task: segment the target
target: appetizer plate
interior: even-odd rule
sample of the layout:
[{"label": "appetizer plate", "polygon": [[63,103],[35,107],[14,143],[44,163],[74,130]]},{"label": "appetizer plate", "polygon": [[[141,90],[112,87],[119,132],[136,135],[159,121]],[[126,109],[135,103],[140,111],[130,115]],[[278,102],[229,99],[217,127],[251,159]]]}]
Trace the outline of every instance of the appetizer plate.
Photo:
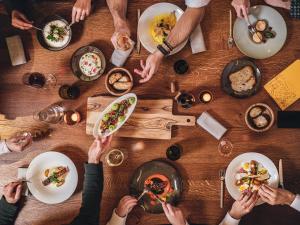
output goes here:
[{"label": "appetizer plate", "polygon": [[[261,81],[262,77],[260,71],[256,65],[253,61],[253,60],[245,58],[241,58],[239,59],[233,60],[226,65],[222,73],[221,78],[221,86],[224,92],[231,96],[238,98],[246,98],[255,95],[259,90],[261,86]],[[252,67],[254,74],[255,80],[255,84],[252,89],[246,91],[238,92],[234,91],[231,86],[231,82],[229,78],[230,75],[240,70],[247,66],[248,66]]]},{"label": "appetizer plate", "polygon": [[[65,155],[61,153],[57,152],[50,151],[41,154],[35,157],[31,162],[28,168],[26,175],[27,180],[32,181],[27,183],[29,189],[33,196],[40,201],[47,204],[55,204],[63,202],[69,198],[74,192],[77,186],[78,181],[78,177],[77,170],[73,162]],[[44,186],[41,182],[45,179],[44,175],[44,171],[50,168],[57,167],[60,166],[68,167],[69,171],[65,179],[65,182],[62,186],[58,187],[51,185]]]},{"label": "appetizer plate", "polygon": [[257,44],[252,41],[250,37],[248,27],[244,19],[237,18],[234,24],[233,31],[233,37],[236,44],[240,51],[244,54],[252,58],[259,59],[263,59],[268,58],[276,54],[283,46],[286,40],[287,34],[287,27],[285,22],[282,16],[274,9],[268,6],[262,5],[258,5],[250,8],[249,15],[249,20],[251,24],[255,23],[258,20],[262,19],[267,20],[269,25],[276,34],[275,38],[268,39],[266,43]]},{"label": "appetizer plate", "polygon": [[[238,156],[231,161],[226,170],[225,181],[226,187],[229,193],[232,197],[232,198],[236,200],[240,197],[241,193],[238,189],[238,188],[235,184],[236,180],[235,176],[236,176],[238,170],[244,162],[249,162],[252,160],[254,160],[263,165],[268,171],[270,175],[270,179],[268,180],[268,184],[272,187],[278,187],[279,179],[279,177],[277,169],[273,162],[267,157],[265,155],[258,153],[252,152],[248,152],[250,153],[245,153]],[[259,205],[263,203],[263,201],[259,200],[256,205]]]},{"label": "appetizer plate", "polygon": [[[132,93],[128,93],[120,97],[115,100],[102,111],[104,112],[101,112],[97,121],[94,126],[93,132],[93,136],[96,137],[100,136],[102,137],[106,137],[111,135],[114,133],[123,126],[128,119],[131,115],[135,109],[137,102],[137,98],[136,94]],[[120,102],[129,98],[131,98],[131,97],[135,98],[135,102],[129,107],[124,120],[122,122],[118,122],[116,128],[112,131],[103,135],[100,134],[99,129],[100,123],[103,118],[104,115],[111,111],[112,107],[115,103],[120,103]]]},{"label": "appetizer plate", "polygon": [[[157,49],[157,45],[158,45],[153,39],[150,32],[151,23],[156,16],[169,13],[175,11],[175,15],[177,20],[178,21],[181,16],[184,12],[181,8],[174,4],[170,3],[164,3],[159,3],[152,5],[145,10],[142,14],[138,22],[138,36],[141,42],[145,49],[152,53]],[[178,52],[183,49],[186,44],[188,40],[186,40],[171,52],[170,55],[176,54]]]},{"label": "appetizer plate", "polygon": [[[86,81],[93,81],[97,79],[104,73],[106,66],[106,62],[105,57],[101,50],[100,51],[97,47],[91,46],[83,46],[74,52],[71,59],[71,68],[74,75],[81,80]],[[93,76],[88,76],[84,74],[80,68],[80,60],[82,56],[86,54],[87,53],[93,53],[97,55],[100,58],[101,62],[101,68],[97,74]]]},{"label": "appetizer plate", "polygon": [[[43,32],[39,30],[36,31],[37,37],[38,40],[42,47],[43,47],[48,50],[54,51],[58,51],[63,49],[67,47],[69,44],[71,40],[72,36],[72,30],[70,29],[68,29],[68,39],[65,43],[64,45],[57,47],[50,46],[46,41]],[[50,23],[52,21],[58,20],[60,21],[67,26],[69,25],[68,21],[66,21],[63,17],[56,15],[53,15],[46,17],[38,26],[43,29],[44,29],[46,25]]]},{"label": "appetizer plate", "polygon": [[[137,168],[132,177],[130,187],[130,194],[131,194],[137,197],[143,192],[145,180],[149,177],[156,174],[160,174],[167,177],[173,190],[172,194],[166,201],[172,204],[176,204],[179,202],[183,189],[183,184],[182,179],[179,173],[175,167],[171,164],[163,160],[152,160],[154,161],[147,162],[143,164],[138,168]],[[145,194],[139,201],[139,204],[146,212],[158,214],[163,212],[161,204],[157,201],[155,205],[151,204],[151,200],[149,194]]]}]

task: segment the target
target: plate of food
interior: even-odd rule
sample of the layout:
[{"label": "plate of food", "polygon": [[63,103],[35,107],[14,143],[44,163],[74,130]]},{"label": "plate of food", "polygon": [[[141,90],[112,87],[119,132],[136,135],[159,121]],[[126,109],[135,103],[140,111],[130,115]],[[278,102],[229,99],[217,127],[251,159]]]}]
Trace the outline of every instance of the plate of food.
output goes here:
[{"label": "plate of food", "polygon": [[154,161],[147,162],[140,166],[134,173],[131,180],[130,189],[130,193],[135,196],[138,197],[145,189],[150,190],[139,200],[139,204],[146,212],[158,214],[163,212],[161,202],[167,202],[175,206],[179,201],[183,190],[183,186],[182,179],[179,173],[175,167],[171,164],[165,161],[161,160],[152,160]]},{"label": "plate of food", "polygon": [[275,118],[273,110],[266,104],[262,103],[258,103],[251,105],[247,110],[245,114],[245,121],[248,127],[252,130],[256,132],[263,132],[269,130],[272,126],[274,124]]},{"label": "plate of food", "polygon": [[28,168],[26,175],[26,179],[30,181],[27,184],[30,191],[35,198],[44,203],[49,204],[55,204],[63,202],[69,198],[74,192],[77,186],[78,181],[78,177],[77,170],[73,162],[65,155],[61,153],[57,152],[50,151],[41,154],[35,157],[31,162]]},{"label": "plate of food", "polygon": [[123,68],[114,68],[107,73],[105,82],[106,88],[109,92],[111,94],[116,96],[120,96],[130,92],[133,86],[133,78],[131,74],[127,69]]},{"label": "plate of food", "polygon": [[72,31],[69,27],[69,23],[63,18],[57,15],[51,15],[53,16],[46,17],[43,21],[39,26],[43,29],[43,31],[37,30],[37,38],[40,44],[45,48],[49,50],[56,51],[62,50],[63,49],[68,46],[71,40],[72,36]]},{"label": "plate of food", "polygon": [[[253,192],[258,190],[262,184],[266,184],[272,187],[278,187],[279,177],[277,169],[273,162],[267,157],[262,154],[253,152],[248,152],[250,153],[245,153],[238,156],[231,161],[226,170],[225,181],[226,186],[229,193],[236,201],[242,193],[247,192]],[[263,203],[260,199],[257,204],[261,204]]]},{"label": "plate of food", "polygon": [[94,126],[93,133],[94,137],[106,137],[111,135],[123,126],[133,112],[136,106],[137,102],[137,96],[133,93],[128,93],[116,99],[101,112],[97,121]]},{"label": "plate of food", "polygon": [[[173,29],[176,23],[184,12],[181,8],[174,4],[170,3],[164,3],[160,3],[154,4],[147,8],[142,14],[138,22],[138,36],[141,42],[145,49],[152,53],[157,49],[157,45],[162,44],[163,40],[166,39],[171,30]],[[171,52],[170,55],[174,54],[178,52],[183,49],[186,44],[188,40],[186,40]]]},{"label": "plate of food", "polygon": [[104,73],[106,66],[106,61],[103,53],[97,47],[93,46],[84,46],[75,51],[76,52],[72,55],[71,62],[71,68],[75,76],[84,81],[92,81],[97,79]]},{"label": "plate of food", "polygon": [[249,13],[249,20],[250,24],[254,27],[255,33],[251,34],[249,31],[248,26],[244,19],[237,18],[234,24],[233,31],[233,37],[236,44],[240,51],[244,54],[252,58],[259,59],[263,59],[268,58],[274,55],[281,50],[286,40],[287,34],[287,27],[285,22],[283,18],[278,11],[271,7],[263,5],[258,5],[250,8]]},{"label": "plate of food", "polygon": [[260,88],[261,84],[261,72],[253,61],[253,60],[245,58],[240,58],[242,59],[237,59],[232,61],[226,65],[222,73],[221,78],[221,86],[224,92],[228,93],[227,94],[237,98],[246,98],[252,96],[258,92]]}]

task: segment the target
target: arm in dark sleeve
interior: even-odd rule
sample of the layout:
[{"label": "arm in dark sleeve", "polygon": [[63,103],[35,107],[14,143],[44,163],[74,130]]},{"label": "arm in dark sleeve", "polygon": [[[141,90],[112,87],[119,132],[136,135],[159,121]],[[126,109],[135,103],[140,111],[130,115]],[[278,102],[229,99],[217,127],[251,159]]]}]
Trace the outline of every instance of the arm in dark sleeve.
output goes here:
[{"label": "arm in dark sleeve", "polygon": [[71,225],[99,225],[100,202],[102,197],[103,187],[103,167],[101,161],[100,164],[85,164],[85,173],[83,189],[82,200],[80,211],[78,215],[70,224]]},{"label": "arm in dark sleeve", "polygon": [[23,13],[25,13],[26,4],[30,3],[29,2],[28,0],[3,0],[3,2],[8,13],[9,13],[10,15],[13,10],[17,10]]},{"label": "arm in dark sleeve", "polygon": [[300,0],[292,0],[291,2],[291,6],[290,13],[291,17],[300,19]]},{"label": "arm in dark sleeve", "polygon": [[16,219],[18,212],[18,208],[19,210],[18,204],[11,204],[7,202],[4,196],[3,196],[0,201],[0,225],[13,225]]}]

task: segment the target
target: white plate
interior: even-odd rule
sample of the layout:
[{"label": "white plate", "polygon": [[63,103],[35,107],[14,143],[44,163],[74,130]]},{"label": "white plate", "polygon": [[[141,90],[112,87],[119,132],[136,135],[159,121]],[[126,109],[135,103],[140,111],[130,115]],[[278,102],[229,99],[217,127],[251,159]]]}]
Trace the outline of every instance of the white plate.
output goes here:
[{"label": "white plate", "polygon": [[[238,189],[238,188],[235,184],[236,180],[235,176],[240,168],[242,163],[247,162],[251,162],[249,161],[254,160],[262,164],[268,171],[270,175],[270,179],[268,180],[268,184],[272,187],[278,187],[279,179],[279,177],[277,169],[273,162],[267,157],[259,153],[251,152],[247,153],[245,153],[238,156],[231,161],[226,170],[225,181],[227,189],[232,198],[236,200],[240,197],[241,193]],[[260,199],[256,205],[264,203]]]},{"label": "white plate", "polygon": [[[175,11],[175,13],[177,20],[178,21],[181,16],[184,12],[181,8],[174,4],[168,3],[159,3],[152,5],[145,10],[142,14],[138,22],[138,36],[144,48],[146,49],[151,53],[153,53],[157,48],[157,44],[153,39],[150,33],[150,28],[152,20],[153,22],[154,17],[163,14],[171,13],[171,12]],[[186,40],[172,51],[170,54],[171,55],[175,54],[184,48],[188,40]]]},{"label": "white plate", "polygon": [[282,16],[274,9],[268,6],[258,5],[259,6],[254,6],[250,8],[249,14],[249,19],[251,24],[255,23],[259,19],[265,19],[272,28],[272,29],[276,34],[276,36],[267,40],[266,43],[257,44],[252,41],[249,34],[248,27],[244,19],[237,18],[234,24],[233,31],[233,37],[236,44],[240,51],[244,54],[252,58],[259,59],[263,59],[268,58],[276,54],[283,46],[286,40],[287,34],[287,29],[286,24]]},{"label": "white plate", "polygon": [[[74,192],[77,186],[78,181],[78,177],[77,170],[73,162],[65,155],[61,153],[57,152],[50,151],[41,154],[35,157],[31,162],[28,168],[26,175],[26,179],[32,181],[27,183],[29,189],[33,196],[40,201],[49,204],[55,204],[60,203],[68,199]],[[41,182],[45,179],[44,175],[44,171],[49,168],[57,167],[58,166],[67,166],[69,169],[68,175],[66,177],[65,182],[62,186],[58,187],[51,185],[44,186]]]},{"label": "white plate", "polygon": [[[97,121],[94,126],[93,131],[93,136],[96,137],[101,136],[101,137],[105,137],[109,136],[115,132],[122,127],[131,115],[133,112],[136,106],[137,102],[137,98],[136,94],[132,93],[128,93],[120,97],[115,100],[109,105],[103,111],[99,116]],[[118,123],[118,125],[115,130],[106,134],[102,136],[99,134],[99,125],[104,115],[110,111],[113,104],[121,102],[123,100],[130,98],[130,97],[134,97],[136,100],[134,104],[129,107],[124,121],[120,123]]]}]

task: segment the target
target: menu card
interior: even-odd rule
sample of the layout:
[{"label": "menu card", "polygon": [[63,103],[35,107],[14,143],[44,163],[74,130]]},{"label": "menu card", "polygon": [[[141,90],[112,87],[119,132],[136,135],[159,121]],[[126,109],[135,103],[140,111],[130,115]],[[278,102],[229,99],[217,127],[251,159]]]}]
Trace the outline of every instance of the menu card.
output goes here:
[{"label": "menu card", "polygon": [[265,89],[278,105],[281,109],[282,110],[284,110],[300,98],[300,60],[297,60],[294,62],[270,81],[264,86]]}]

